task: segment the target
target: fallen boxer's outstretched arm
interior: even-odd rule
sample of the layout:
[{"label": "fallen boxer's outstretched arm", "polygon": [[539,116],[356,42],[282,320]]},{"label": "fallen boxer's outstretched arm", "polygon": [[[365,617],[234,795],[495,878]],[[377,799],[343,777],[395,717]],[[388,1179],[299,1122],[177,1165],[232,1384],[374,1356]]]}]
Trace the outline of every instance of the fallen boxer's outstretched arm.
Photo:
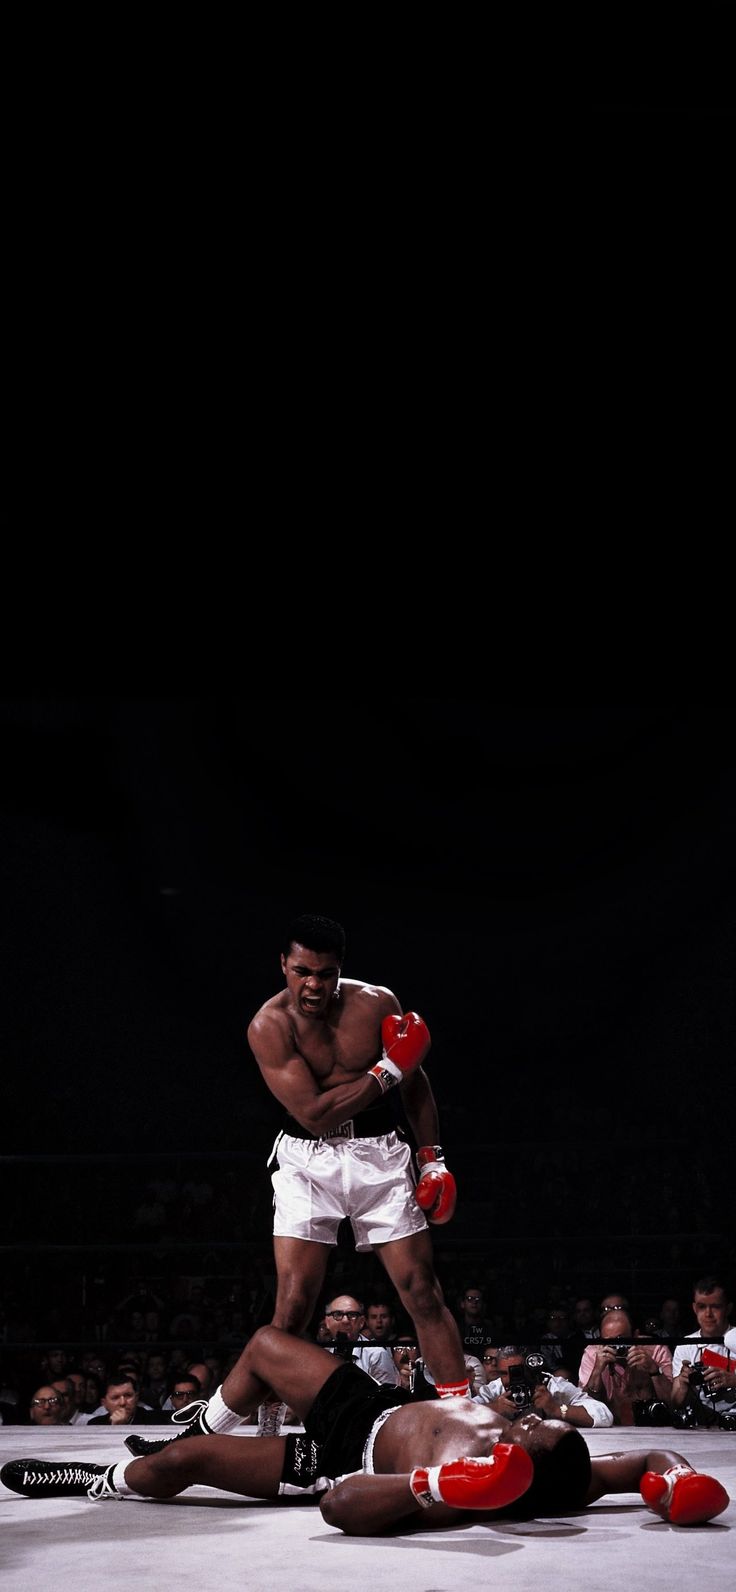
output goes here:
[{"label": "fallen boxer's outstretched arm", "polygon": [[668,1450],[643,1450],[633,1453],[621,1453],[593,1457],[591,1464],[591,1481],[587,1502],[593,1502],[607,1493],[639,1491],[644,1502],[659,1518],[678,1525],[700,1524],[714,1518],[725,1510],[730,1500],[721,1483],[711,1476],[696,1471],[682,1455]]},{"label": "fallen boxer's outstretched arm", "polygon": [[364,1535],[380,1534],[398,1522],[410,1519],[424,1530],[456,1523],[461,1512],[500,1509],[522,1496],[532,1482],[534,1471],[531,1457],[519,1445],[498,1443],[490,1456],[463,1458],[432,1467],[419,1467],[405,1474],[367,1475],[355,1474],[343,1479],[320,1500],[320,1507],[324,1519],[347,1534]]}]

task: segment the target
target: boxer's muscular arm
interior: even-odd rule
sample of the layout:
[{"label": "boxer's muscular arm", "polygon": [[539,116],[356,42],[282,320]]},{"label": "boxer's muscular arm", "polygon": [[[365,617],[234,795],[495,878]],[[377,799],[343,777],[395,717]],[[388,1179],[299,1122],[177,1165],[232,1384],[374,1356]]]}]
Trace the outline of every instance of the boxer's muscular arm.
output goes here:
[{"label": "boxer's muscular arm", "polygon": [[360,1074],[355,1081],[320,1089],[317,1079],[304,1059],[291,1049],[285,1028],[268,1015],[258,1014],[248,1028],[248,1041],[269,1091],[307,1131],[317,1134],[327,1131],[355,1113],[375,1103],[380,1094],[380,1086],[371,1072]]},{"label": "boxer's muscular arm", "polygon": [[401,1088],[402,1102],[418,1146],[416,1160],[420,1175],[416,1191],[417,1202],[431,1224],[443,1224],[451,1219],[455,1209],[457,1194],[455,1179],[446,1167],[442,1150],[439,1144],[439,1124],[437,1108],[429,1081],[420,1068],[404,1081]]},{"label": "boxer's muscular arm", "polygon": [[418,1146],[439,1143],[439,1121],[437,1108],[431,1086],[424,1070],[420,1067],[405,1080],[401,1086],[401,1100],[414,1137]]},{"label": "boxer's muscular arm", "polygon": [[439,1503],[427,1511],[412,1498],[408,1475],[368,1475],[354,1474],[340,1482],[320,1499],[320,1508],[325,1521],[347,1534],[364,1535],[380,1535],[401,1521],[403,1530],[411,1526],[423,1530],[464,1522],[467,1512]]},{"label": "boxer's muscular arm", "polygon": [[608,1493],[638,1492],[641,1479],[646,1471],[654,1471],[662,1474],[673,1465],[689,1463],[680,1455],[672,1451],[653,1450],[649,1451],[643,1449],[634,1452],[592,1456],[591,1462],[591,1482],[586,1502],[591,1503]]},{"label": "boxer's muscular arm", "polygon": [[676,1526],[700,1524],[715,1518],[727,1508],[730,1501],[727,1491],[717,1479],[705,1473],[696,1472],[684,1457],[672,1451],[651,1450],[629,1455],[596,1456],[592,1461],[592,1482],[587,1501],[592,1502],[604,1492],[638,1491],[646,1507],[658,1518]]},{"label": "boxer's muscular arm", "polygon": [[377,1534],[400,1521],[417,1523],[416,1512],[421,1516],[423,1529],[455,1523],[469,1511],[499,1510],[522,1495],[530,1486],[534,1474],[533,1461],[519,1445],[497,1443],[490,1455],[463,1457],[437,1465],[415,1467],[411,1472],[348,1476],[321,1500],[321,1507],[324,1518],[348,1534]]}]

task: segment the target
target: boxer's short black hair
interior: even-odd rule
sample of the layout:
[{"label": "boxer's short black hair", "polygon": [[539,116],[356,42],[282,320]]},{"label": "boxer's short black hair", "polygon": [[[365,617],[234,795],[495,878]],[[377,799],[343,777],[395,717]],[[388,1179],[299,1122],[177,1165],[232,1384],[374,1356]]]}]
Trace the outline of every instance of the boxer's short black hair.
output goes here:
[{"label": "boxer's short black hair", "polygon": [[312,914],[303,914],[293,919],[287,930],[285,942],[281,947],[285,958],[289,955],[292,944],[297,943],[311,950],[333,952],[341,965],[345,952],[345,932],[341,924],[326,917]]}]

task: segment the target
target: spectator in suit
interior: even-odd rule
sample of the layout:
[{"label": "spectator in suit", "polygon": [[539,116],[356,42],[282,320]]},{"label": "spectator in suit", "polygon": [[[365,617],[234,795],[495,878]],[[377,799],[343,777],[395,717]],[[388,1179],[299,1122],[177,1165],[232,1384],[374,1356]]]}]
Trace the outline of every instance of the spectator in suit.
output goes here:
[{"label": "spectator in suit", "polygon": [[104,1413],[91,1416],[87,1425],[116,1425],[123,1424],[136,1425],[149,1424],[153,1421],[162,1421],[162,1412],[149,1411],[140,1403],[138,1386],[132,1378],[123,1371],[114,1373],[108,1378],[102,1398]]}]

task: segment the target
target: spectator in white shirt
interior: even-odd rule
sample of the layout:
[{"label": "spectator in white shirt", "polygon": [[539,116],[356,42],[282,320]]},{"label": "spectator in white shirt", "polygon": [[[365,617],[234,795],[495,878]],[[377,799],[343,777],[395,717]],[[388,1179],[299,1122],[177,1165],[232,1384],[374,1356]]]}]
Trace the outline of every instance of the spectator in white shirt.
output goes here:
[{"label": "spectator in white shirt", "polygon": [[390,1350],[373,1345],[363,1334],[366,1319],[363,1303],[352,1296],[346,1294],[337,1296],[328,1302],[325,1309],[324,1318],[333,1343],[327,1342],[323,1346],[358,1365],[379,1383],[397,1387],[400,1382],[400,1376]]}]

